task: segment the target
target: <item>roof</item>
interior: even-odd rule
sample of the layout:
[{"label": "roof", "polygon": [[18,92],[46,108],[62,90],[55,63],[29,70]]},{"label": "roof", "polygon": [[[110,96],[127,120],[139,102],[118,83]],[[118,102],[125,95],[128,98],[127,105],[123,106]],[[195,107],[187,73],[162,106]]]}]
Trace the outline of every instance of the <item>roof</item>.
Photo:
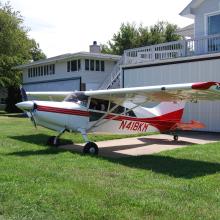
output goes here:
[{"label": "roof", "polygon": [[45,59],[36,61],[21,65],[15,67],[15,69],[23,69],[34,66],[38,65],[42,65],[56,62],[60,61],[71,60],[69,59],[80,58],[86,58],[90,59],[92,58],[96,59],[107,60],[118,61],[121,57],[122,56],[107,54],[99,53],[83,52],[79,52],[77,53],[69,53],[53,57],[52,57]]},{"label": "roof", "polygon": [[194,9],[196,9],[199,5],[205,1],[206,0],[192,0],[183,10],[181,13],[180,11],[180,15],[186,17],[190,18],[194,18]]},{"label": "roof", "polygon": [[191,24],[185,27],[181,28],[179,28],[176,32],[176,33],[184,37],[188,37],[193,38],[194,36],[194,24],[195,23]]}]

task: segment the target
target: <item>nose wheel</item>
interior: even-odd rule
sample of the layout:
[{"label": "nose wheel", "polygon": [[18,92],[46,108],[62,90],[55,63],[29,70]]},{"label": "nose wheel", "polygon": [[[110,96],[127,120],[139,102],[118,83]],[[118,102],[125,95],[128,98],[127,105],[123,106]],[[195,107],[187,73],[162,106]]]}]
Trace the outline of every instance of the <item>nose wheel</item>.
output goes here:
[{"label": "nose wheel", "polygon": [[89,142],[84,146],[83,153],[85,154],[94,155],[98,155],[99,150],[97,145],[93,142]]},{"label": "nose wheel", "polygon": [[174,135],[173,137],[174,141],[178,141],[179,136],[178,135]]}]

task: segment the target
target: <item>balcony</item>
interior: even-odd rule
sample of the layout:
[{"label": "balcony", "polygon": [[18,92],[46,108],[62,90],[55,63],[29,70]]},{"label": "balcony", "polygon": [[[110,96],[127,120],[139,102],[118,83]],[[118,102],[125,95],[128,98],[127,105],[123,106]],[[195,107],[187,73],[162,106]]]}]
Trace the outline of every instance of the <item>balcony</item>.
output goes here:
[{"label": "balcony", "polygon": [[172,42],[143,47],[126,50],[124,52],[124,63],[125,65],[130,64],[136,64],[146,62],[150,62],[169,59],[194,56],[209,54],[220,52],[220,34],[216,35],[214,35],[193,39],[183,40]]}]

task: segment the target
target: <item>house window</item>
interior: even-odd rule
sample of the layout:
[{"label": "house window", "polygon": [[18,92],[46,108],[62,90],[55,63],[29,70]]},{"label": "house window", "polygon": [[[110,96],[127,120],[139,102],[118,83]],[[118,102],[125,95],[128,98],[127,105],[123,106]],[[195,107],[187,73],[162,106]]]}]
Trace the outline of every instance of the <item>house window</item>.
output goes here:
[{"label": "house window", "polygon": [[85,61],[85,70],[89,70],[89,60],[87,58]]},{"label": "house window", "polygon": [[208,35],[211,35],[220,34],[220,14],[218,14],[214,15],[208,16]]},{"label": "house window", "polygon": [[96,71],[100,71],[100,61],[98,60],[96,60]]},{"label": "house window", "polygon": [[47,74],[47,66],[42,67],[44,68],[44,76],[48,75]]},{"label": "house window", "polygon": [[51,74],[55,74],[55,64],[51,64],[51,65],[40,66],[38,67],[28,68],[28,76],[29,78],[41,76],[45,76]]},{"label": "house window", "polygon": [[44,74],[44,66],[41,66],[40,69],[40,75],[43,76],[44,76],[45,72]]},{"label": "house window", "polygon": [[81,60],[78,60],[78,71],[81,70]]},{"label": "house window", "polygon": [[41,69],[42,68],[38,67],[38,76],[42,75],[41,74]]},{"label": "house window", "polygon": [[67,72],[70,72],[70,61],[68,61],[67,64]]},{"label": "house window", "polygon": [[90,71],[94,71],[94,60],[90,60]]},{"label": "house window", "polygon": [[71,63],[71,71],[77,71],[77,60],[72,60]]},{"label": "house window", "polygon": [[34,69],[30,68],[30,77],[33,77],[33,70]]},{"label": "house window", "polygon": [[92,71],[103,71],[104,73],[105,69],[105,63],[104,61],[96,60],[92,60],[86,59],[85,62],[85,70]]},{"label": "house window", "polygon": [[33,77],[35,77],[35,68],[33,68]]},{"label": "house window", "polygon": [[79,60],[71,60],[73,61],[68,61],[67,64],[67,72],[69,72],[72,71],[70,72],[79,71],[81,68],[81,61]]},{"label": "house window", "polygon": [[[207,34],[209,35],[213,35],[220,34],[220,14],[212,14],[207,17]],[[207,46],[208,46],[207,50],[210,54],[210,52],[219,52],[220,50],[220,42],[219,38],[214,38],[212,37],[207,40]]]},{"label": "house window", "polygon": [[105,65],[104,61],[101,61],[101,71],[103,71],[104,73],[105,69]]}]

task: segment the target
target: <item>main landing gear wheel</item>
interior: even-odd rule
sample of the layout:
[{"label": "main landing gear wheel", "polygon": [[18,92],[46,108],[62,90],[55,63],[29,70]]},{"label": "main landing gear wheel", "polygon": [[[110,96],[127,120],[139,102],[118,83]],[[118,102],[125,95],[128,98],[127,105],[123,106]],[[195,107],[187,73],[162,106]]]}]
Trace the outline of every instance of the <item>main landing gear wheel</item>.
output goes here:
[{"label": "main landing gear wheel", "polygon": [[174,141],[178,141],[179,136],[178,135],[174,135],[173,137]]},{"label": "main landing gear wheel", "polygon": [[87,143],[86,144],[84,147],[83,152],[85,154],[95,155],[98,155],[99,150],[97,145],[93,142],[89,142]]},{"label": "main landing gear wheel", "polygon": [[55,136],[51,136],[48,140],[47,143],[47,145],[51,146],[55,146],[56,147],[60,145],[60,139]]}]

